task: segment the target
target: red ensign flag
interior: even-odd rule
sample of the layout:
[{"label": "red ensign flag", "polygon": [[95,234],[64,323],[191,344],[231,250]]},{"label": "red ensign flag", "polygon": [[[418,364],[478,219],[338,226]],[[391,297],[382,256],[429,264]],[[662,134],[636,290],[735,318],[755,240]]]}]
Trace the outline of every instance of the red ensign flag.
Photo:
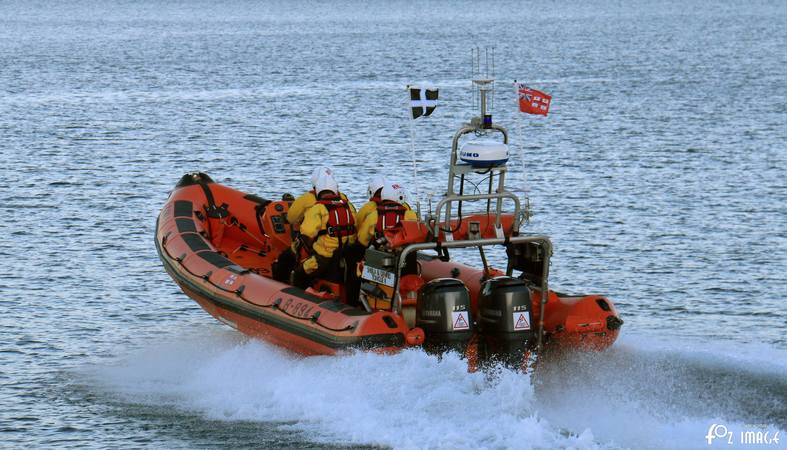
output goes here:
[{"label": "red ensign flag", "polygon": [[547,115],[548,113],[551,102],[551,96],[543,92],[532,89],[522,84],[518,84],[519,108],[521,112],[530,114]]}]

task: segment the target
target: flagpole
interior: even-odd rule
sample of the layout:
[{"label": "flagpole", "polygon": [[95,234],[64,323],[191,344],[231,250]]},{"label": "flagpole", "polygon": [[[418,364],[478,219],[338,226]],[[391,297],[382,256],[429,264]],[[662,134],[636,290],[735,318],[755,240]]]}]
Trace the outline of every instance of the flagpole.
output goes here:
[{"label": "flagpole", "polygon": [[[415,197],[416,213],[419,220],[421,220],[419,182],[418,184],[417,166],[415,146],[415,135],[414,118],[413,120],[410,104],[406,99],[405,101],[405,116],[409,123],[410,144],[413,172],[413,183],[415,191]],[[410,85],[407,85],[406,90],[409,95],[410,90]]]},{"label": "flagpole", "polygon": [[[521,161],[522,179],[522,189],[526,207],[529,203],[527,188],[526,163],[525,156],[524,140],[522,130],[522,124],[520,120],[516,120],[517,132],[517,137]],[[516,109],[515,111],[519,109],[519,92],[517,80],[514,80],[515,103]]]},{"label": "flagpole", "polygon": [[414,142],[415,138],[414,120],[410,120],[410,143],[412,160],[413,170],[413,177],[415,190],[416,204],[416,213],[420,221],[421,216],[420,205],[420,192],[417,171],[417,167],[415,146]]}]

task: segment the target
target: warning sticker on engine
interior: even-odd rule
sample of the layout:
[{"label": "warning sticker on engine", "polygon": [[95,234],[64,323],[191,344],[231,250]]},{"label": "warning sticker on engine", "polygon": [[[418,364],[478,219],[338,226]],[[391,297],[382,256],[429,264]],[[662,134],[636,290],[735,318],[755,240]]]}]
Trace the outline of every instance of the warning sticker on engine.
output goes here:
[{"label": "warning sticker on engine", "polygon": [[468,317],[468,311],[453,311],[452,314],[453,331],[465,330],[469,330],[470,327]]},{"label": "warning sticker on engine", "polygon": [[528,316],[527,312],[514,312],[513,315],[514,331],[519,331],[530,330],[531,327],[527,316]]}]

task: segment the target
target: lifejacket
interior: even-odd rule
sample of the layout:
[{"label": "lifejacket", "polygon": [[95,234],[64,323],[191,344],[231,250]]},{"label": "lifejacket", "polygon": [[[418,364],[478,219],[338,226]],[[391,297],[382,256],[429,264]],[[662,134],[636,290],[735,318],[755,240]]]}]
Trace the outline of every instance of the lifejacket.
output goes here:
[{"label": "lifejacket", "polygon": [[342,238],[354,235],[356,233],[355,220],[349,205],[350,204],[338,195],[333,195],[317,200],[317,203],[325,206],[328,212],[328,221],[325,229],[320,231],[318,235],[326,235],[336,238]]},{"label": "lifejacket", "polygon": [[404,206],[396,202],[388,200],[383,200],[378,202],[377,203],[377,222],[375,228],[375,230],[378,235],[382,235],[384,231],[389,230],[397,226],[402,221],[407,210]]}]

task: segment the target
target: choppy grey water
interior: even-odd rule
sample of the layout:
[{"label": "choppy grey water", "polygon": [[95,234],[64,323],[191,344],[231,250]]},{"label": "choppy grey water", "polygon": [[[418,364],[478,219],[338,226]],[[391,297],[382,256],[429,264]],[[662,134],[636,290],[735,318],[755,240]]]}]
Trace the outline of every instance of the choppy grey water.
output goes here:
[{"label": "choppy grey water", "polygon": [[[359,446],[451,448],[709,448],[705,436],[713,422],[735,429],[787,429],[787,314],[784,309],[787,266],[787,8],[784,2],[440,2],[4,2],[0,3],[0,243],[0,447],[314,448]],[[410,352],[388,357],[372,355],[302,359],[240,336],[215,321],[181,293],[160,266],[152,239],[155,216],[181,174],[198,169],[237,188],[269,197],[303,190],[313,165],[334,165],[343,189],[360,203],[367,177],[381,169],[413,187],[403,97],[406,83],[428,81],[441,88],[441,107],[416,127],[421,192],[441,193],[451,135],[469,113],[469,47],[495,45],[497,79],[495,118],[512,129],[514,148],[525,152],[526,188],[535,212],[528,230],[551,235],[556,245],[551,284],[567,291],[607,293],[627,320],[620,341],[608,352],[579,359],[554,370],[534,388],[526,376],[502,371],[495,377],[466,373],[460,360]],[[517,78],[554,95],[549,118],[518,116],[508,82]],[[522,175],[514,175],[512,188],[523,189]]]}]

